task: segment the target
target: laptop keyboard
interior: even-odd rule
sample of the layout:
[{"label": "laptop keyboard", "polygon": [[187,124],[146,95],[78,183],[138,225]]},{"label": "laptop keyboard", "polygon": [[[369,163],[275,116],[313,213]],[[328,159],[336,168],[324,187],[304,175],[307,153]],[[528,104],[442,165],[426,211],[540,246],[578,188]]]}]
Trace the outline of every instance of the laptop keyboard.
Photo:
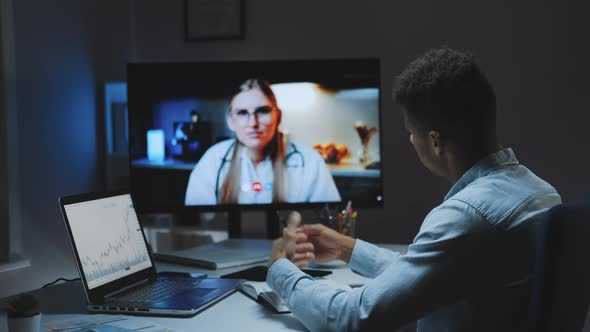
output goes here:
[{"label": "laptop keyboard", "polygon": [[[199,284],[201,280],[180,280],[158,279],[155,282],[138,289],[132,292],[117,297],[116,302],[123,302],[146,303],[157,303],[166,300],[174,295],[187,290],[195,290],[195,287]],[[205,295],[214,289],[203,289],[206,293],[201,295]]]}]

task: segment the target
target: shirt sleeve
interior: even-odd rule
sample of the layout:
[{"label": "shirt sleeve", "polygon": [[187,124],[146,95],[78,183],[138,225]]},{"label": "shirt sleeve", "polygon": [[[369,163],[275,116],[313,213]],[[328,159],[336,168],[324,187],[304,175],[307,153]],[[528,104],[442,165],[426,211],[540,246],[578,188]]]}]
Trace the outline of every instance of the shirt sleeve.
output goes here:
[{"label": "shirt sleeve", "polygon": [[[309,329],[313,331],[370,330],[386,326],[392,330],[421,317],[439,307],[452,302],[471,291],[476,284],[486,282],[485,271],[488,264],[496,264],[489,261],[495,251],[492,244],[500,242],[491,240],[494,234],[473,209],[461,202],[449,202],[431,212],[424,222],[419,233],[404,255],[377,254],[375,258],[368,257],[373,253],[381,253],[377,249],[359,242],[352,259],[352,266],[368,275],[376,276],[362,287],[349,290],[336,289],[316,282],[286,259],[277,260],[269,270],[267,280],[270,287],[284,299],[294,315]],[[383,263],[387,266],[370,266]]]},{"label": "shirt sleeve", "polygon": [[357,239],[353,250],[349,264],[349,267],[355,272],[369,278],[374,278],[380,274],[397,259],[399,259],[400,255],[399,253],[386,249],[380,248],[374,245],[361,240]]}]

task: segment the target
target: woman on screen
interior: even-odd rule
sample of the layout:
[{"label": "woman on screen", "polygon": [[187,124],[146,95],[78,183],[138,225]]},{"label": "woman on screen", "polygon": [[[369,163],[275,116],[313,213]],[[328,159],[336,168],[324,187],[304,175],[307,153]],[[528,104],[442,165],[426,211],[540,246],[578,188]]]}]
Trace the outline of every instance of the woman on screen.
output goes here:
[{"label": "woman on screen", "polygon": [[282,113],[278,107],[276,98],[268,82],[258,79],[249,79],[241,85],[231,99],[226,118],[229,128],[235,132],[236,138],[220,142],[208,149],[192,171],[186,188],[185,205],[248,204],[323,202],[335,202],[341,199],[333,179],[322,157],[312,148],[287,142],[279,129]]}]

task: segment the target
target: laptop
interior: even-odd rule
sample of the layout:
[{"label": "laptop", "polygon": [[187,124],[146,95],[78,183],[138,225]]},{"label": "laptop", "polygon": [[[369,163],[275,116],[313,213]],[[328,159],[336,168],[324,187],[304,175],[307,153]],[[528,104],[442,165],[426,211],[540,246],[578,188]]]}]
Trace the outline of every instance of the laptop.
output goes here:
[{"label": "laptop", "polygon": [[59,202],[88,302],[87,307],[90,312],[177,316],[191,316],[201,311],[235,291],[244,279],[206,279],[197,274],[169,273],[157,273],[140,223],[130,194],[126,190],[102,193],[92,193],[61,197]]}]

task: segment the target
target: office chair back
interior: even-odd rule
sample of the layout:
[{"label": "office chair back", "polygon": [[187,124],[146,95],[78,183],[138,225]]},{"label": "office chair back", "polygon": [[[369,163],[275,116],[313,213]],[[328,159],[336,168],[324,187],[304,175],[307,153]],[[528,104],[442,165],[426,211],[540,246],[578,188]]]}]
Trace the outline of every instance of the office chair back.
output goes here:
[{"label": "office chair back", "polygon": [[578,332],[583,330],[590,300],[590,194],[583,199],[571,204],[559,205],[549,210],[543,223],[538,230],[537,239],[537,247],[534,278],[532,283],[533,287],[530,311],[532,330],[537,331],[567,331]]}]

